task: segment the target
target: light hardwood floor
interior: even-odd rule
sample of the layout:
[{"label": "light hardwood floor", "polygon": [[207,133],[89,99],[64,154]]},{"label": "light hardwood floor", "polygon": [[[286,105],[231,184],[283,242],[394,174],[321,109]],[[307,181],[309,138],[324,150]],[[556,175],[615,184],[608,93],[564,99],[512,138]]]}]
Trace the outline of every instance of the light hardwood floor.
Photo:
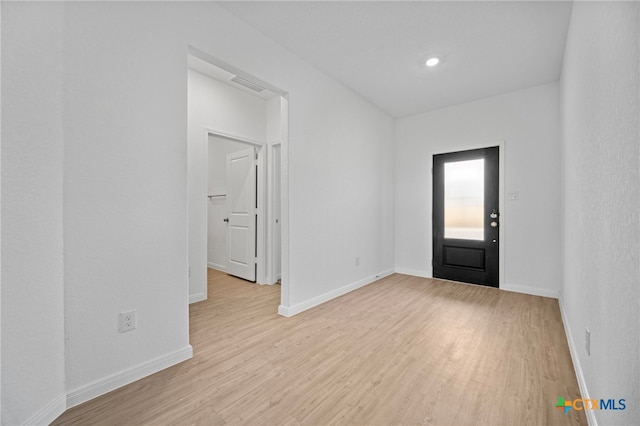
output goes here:
[{"label": "light hardwood floor", "polygon": [[289,319],[277,315],[280,286],[260,286],[209,270],[209,299],[189,308],[194,358],[67,411],[53,424],[60,425],[241,425],[527,425],[567,425],[586,424],[584,413],[572,410],[566,415],[553,406],[559,397],[579,399],[579,392],[556,300],[482,287],[399,275],[393,275]]}]

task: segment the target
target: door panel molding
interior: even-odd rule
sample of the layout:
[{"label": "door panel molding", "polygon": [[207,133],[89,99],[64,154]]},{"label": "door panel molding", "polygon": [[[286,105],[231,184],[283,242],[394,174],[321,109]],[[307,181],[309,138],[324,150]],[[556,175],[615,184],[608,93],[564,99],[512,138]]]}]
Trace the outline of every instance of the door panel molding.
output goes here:
[{"label": "door panel molding", "polygon": [[485,249],[480,247],[476,248],[472,247],[462,247],[449,244],[443,244],[443,263],[445,266],[449,266],[473,269],[478,270],[484,270],[486,266],[485,259]]}]

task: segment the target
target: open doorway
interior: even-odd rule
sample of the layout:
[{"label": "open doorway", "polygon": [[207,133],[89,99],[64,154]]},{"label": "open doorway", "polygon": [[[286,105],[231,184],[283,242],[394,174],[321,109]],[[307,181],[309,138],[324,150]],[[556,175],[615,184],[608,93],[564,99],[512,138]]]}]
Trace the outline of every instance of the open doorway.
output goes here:
[{"label": "open doorway", "polygon": [[[207,269],[212,268],[262,284],[275,284],[282,278],[282,297],[286,299],[286,244],[286,210],[282,206],[281,200],[286,200],[286,181],[283,177],[282,159],[286,157],[287,98],[285,93],[238,70],[200,52],[190,48],[188,77],[188,156],[187,160],[189,195],[189,303],[207,299]],[[244,212],[237,211],[238,204],[233,198],[245,207]],[[252,183],[255,190],[246,192],[247,183]]]}]

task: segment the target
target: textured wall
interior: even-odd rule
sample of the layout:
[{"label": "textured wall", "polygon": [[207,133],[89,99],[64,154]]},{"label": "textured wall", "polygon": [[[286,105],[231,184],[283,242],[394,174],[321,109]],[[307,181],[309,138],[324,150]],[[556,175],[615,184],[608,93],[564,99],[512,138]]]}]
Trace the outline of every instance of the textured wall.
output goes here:
[{"label": "textured wall", "polygon": [[[627,410],[619,412],[605,411],[587,412],[596,417],[599,424],[637,424],[640,414],[640,349],[639,339],[640,317],[640,237],[639,118],[640,114],[639,21],[639,3],[593,2],[575,2],[568,36],[562,80],[564,215],[564,285],[562,289],[562,300],[569,332],[573,339],[574,357],[590,398],[626,398]],[[585,326],[591,330],[591,356],[585,350]]]},{"label": "textured wall", "polygon": [[59,4],[2,3],[2,284],[2,425],[21,424],[28,420],[48,423],[64,409],[65,400],[63,278],[63,171],[62,167],[63,149],[63,29],[64,7]]}]

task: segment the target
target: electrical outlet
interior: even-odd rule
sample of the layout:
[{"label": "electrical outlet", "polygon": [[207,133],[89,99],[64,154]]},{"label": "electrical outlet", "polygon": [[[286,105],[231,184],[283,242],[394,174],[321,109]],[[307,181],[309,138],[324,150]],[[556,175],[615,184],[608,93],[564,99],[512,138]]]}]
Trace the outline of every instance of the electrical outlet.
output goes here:
[{"label": "electrical outlet", "polygon": [[590,355],[590,330],[587,328],[585,328],[585,344],[587,355],[591,356]]},{"label": "electrical outlet", "polygon": [[119,333],[122,333],[136,329],[136,310],[130,310],[132,311],[122,312],[119,315],[119,325],[118,329]]},{"label": "electrical outlet", "polygon": [[355,266],[359,266],[360,262],[360,257],[356,257],[355,260]]}]

